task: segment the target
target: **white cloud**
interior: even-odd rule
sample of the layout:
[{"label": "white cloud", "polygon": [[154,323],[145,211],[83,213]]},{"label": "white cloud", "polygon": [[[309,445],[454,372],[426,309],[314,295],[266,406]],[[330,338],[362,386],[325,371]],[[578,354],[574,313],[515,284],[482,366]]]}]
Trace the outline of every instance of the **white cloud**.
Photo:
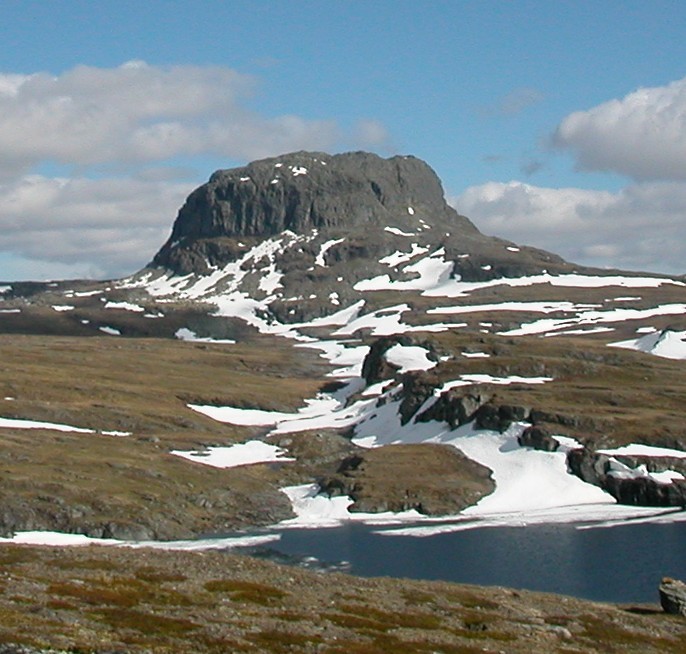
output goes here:
[{"label": "white cloud", "polygon": [[364,119],[359,121],[355,127],[354,134],[355,140],[369,144],[371,146],[388,146],[390,137],[385,126],[380,121],[368,119]]},{"label": "white cloud", "polygon": [[[56,76],[40,73],[28,75],[0,74],[0,278],[17,277],[10,272],[35,270],[32,278],[57,277],[66,270],[85,270],[89,276],[116,276],[130,273],[146,264],[168,235],[178,208],[196,183],[177,181],[196,177],[187,172],[192,158],[220,159],[247,161],[297,150],[334,150],[339,143],[371,148],[387,138],[384,126],[376,121],[363,120],[351,133],[344,133],[333,119],[314,120],[294,115],[269,116],[250,107],[259,80],[222,66],[153,66],[141,61],[131,61],[113,69],[79,66]],[[56,166],[61,170],[74,171],[74,177],[52,178],[36,174]],[[103,179],[93,173],[114,169],[123,177]],[[46,263],[53,262],[54,275]],[[206,178],[213,170],[202,171]]]},{"label": "white cloud", "polygon": [[244,107],[256,84],[254,79],[228,68],[189,66],[156,67],[140,62],[131,62],[117,68],[107,69],[79,66],[58,76],[39,73],[32,75],[0,75],[0,149],[3,153],[4,174],[25,171],[45,160],[78,166],[117,162],[124,163],[158,161],[179,155],[212,154],[241,159],[251,159],[294,149],[329,149],[340,138],[336,124],[328,120],[308,120],[295,116],[266,117]]},{"label": "white cloud", "polygon": [[[57,277],[66,265],[95,277],[114,277],[133,272],[147,263],[169,234],[174,216],[191,188],[190,184],[124,179],[53,179],[34,175],[24,177],[10,184],[0,185],[0,251],[10,252],[26,260],[43,263],[30,277]],[[52,274],[44,262],[56,263]],[[28,267],[14,262],[22,271]],[[0,277],[7,279],[7,274],[0,273]]]},{"label": "white cloud", "polygon": [[683,258],[683,235],[686,230],[686,184],[678,182],[645,182],[632,185],[616,193],[574,188],[543,188],[518,182],[502,183],[493,182],[469,188],[450,202],[457,210],[471,218],[482,231],[524,244],[533,245],[561,255],[570,261],[587,265],[682,274],[686,272],[686,264]]},{"label": "white cloud", "polygon": [[618,172],[638,180],[686,180],[686,77],[662,87],[641,88],[620,99],[611,100],[586,111],[573,112],[561,122],[553,136],[552,142],[557,147],[570,150],[576,155],[580,169]]}]

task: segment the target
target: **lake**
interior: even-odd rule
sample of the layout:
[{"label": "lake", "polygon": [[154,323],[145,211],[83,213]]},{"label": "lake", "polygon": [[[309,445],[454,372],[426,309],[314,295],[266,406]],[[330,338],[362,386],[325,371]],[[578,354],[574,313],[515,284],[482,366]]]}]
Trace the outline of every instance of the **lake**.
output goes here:
[{"label": "lake", "polygon": [[657,602],[659,580],[664,576],[686,579],[686,523],[645,524],[586,529],[580,529],[573,524],[537,525],[522,527],[492,527],[421,537],[380,535],[378,527],[356,523],[331,528],[283,530],[280,540],[269,546],[275,551],[264,555],[284,555],[301,561],[314,556],[323,567],[340,568],[359,576],[387,576],[504,586],[565,594],[601,601],[624,602]]}]

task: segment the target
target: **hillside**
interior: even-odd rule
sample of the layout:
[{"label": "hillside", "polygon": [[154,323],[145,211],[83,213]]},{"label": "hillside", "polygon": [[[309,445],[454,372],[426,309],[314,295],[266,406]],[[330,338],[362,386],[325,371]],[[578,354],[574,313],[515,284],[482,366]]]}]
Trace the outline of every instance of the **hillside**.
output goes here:
[{"label": "hillside", "polygon": [[[382,517],[409,522],[408,530],[430,530],[436,516],[446,525],[507,523],[509,514],[528,521],[653,519],[666,506],[683,507],[686,496],[686,434],[682,399],[686,390],[686,285],[683,278],[579,267],[549,253],[485,235],[446,204],[440,182],[428,165],[412,157],[299,152],[216,173],[181,208],[168,240],[145,269],[123,280],[0,283],[0,438],[2,453],[0,535],[28,542],[63,542],[59,533],[82,534],[95,541],[176,541],[264,526],[329,524]],[[106,548],[52,549],[7,545],[0,551],[4,576],[0,613],[0,642],[94,652],[233,651],[417,652],[526,651],[682,651],[684,626],[649,607],[615,607],[521,591],[319,575],[222,553]]]},{"label": "hillside", "polygon": [[[478,502],[477,515],[506,505],[510,461],[489,447],[514,447],[522,465],[569,466],[577,475],[562,472],[568,495],[546,499],[547,506],[596,501],[658,506],[683,504],[686,437],[683,426],[686,286],[681,278],[581,268],[548,253],[487,236],[446,204],[439,179],[425,163],[410,156],[385,159],[362,152],[339,155],[299,152],[216,173],[181,207],[170,237],[147,268],[129,278],[107,282],[7,283],[0,286],[0,326],[4,373],[0,395],[0,428],[7,465],[3,481],[2,533],[43,528],[105,537],[166,539],[275,522],[293,515],[294,488],[309,488],[307,497],[349,496],[353,511],[415,510],[424,515],[454,515]],[[465,429],[483,433],[482,447],[470,448]]]}]

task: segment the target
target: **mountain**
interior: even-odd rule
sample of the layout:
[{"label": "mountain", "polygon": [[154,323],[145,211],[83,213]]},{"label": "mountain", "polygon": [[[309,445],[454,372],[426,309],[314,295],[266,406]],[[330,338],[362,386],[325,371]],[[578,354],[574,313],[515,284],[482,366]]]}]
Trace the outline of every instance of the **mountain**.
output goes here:
[{"label": "mountain", "polygon": [[[0,346],[5,374],[0,403],[0,426],[9,462],[0,486],[4,501],[0,530],[52,529],[105,537],[167,539],[277,522],[295,514],[305,521],[315,503],[331,502],[340,521],[353,512],[416,511],[416,515],[470,515],[483,521],[495,512],[556,510],[568,505],[607,504],[608,516],[618,505],[680,506],[685,502],[686,444],[683,415],[686,289],[683,278],[585,268],[540,250],[485,235],[446,203],[439,179],[427,164],[413,157],[297,152],[218,172],[190,195],[174,222],[170,237],[146,268],[127,278],[108,282],[7,283],[0,286]],[[43,449],[35,449],[34,433],[42,434]]]},{"label": "mountain", "polygon": [[[170,238],[152,260],[151,267],[168,269],[178,275],[205,275],[245,256],[259,243],[269,239],[274,244],[267,253],[261,253],[273,276],[278,272],[283,293],[271,303],[271,310],[283,321],[307,319],[328,312],[321,300],[334,291],[343,305],[361,298],[353,287],[359,280],[387,273],[394,282],[413,277],[386,258],[393,253],[405,251],[411,242],[414,254],[442,250],[443,259],[451,265],[450,274],[466,281],[494,279],[498,277],[573,270],[560,257],[531,248],[514,248],[514,244],[481,234],[475,226],[446,203],[440,180],[428,165],[415,157],[398,156],[388,159],[362,152],[334,155],[300,152],[251,163],[247,166],[214,173],[208,182],[192,192],[176,218]],[[283,303],[283,297],[302,296],[293,315]],[[251,275],[242,286],[252,295],[256,289],[250,287]],[[262,280],[257,289],[269,292],[270,284]]]},{"label": "mountain", "polygon": [[[401,532],[416,535],[481,526],[584,521],[588,526],[683,519],[686,494],[686,436],[683,401],[686,391],[686,285],[683,278],[581,267],[546,252],[485,235],[446,204],[440,182],[428,165],[413,157],[298,152],[215,173],[181,207],[169,239],[146,267],[123,280],[0,283],[0,534],[19,543],[91,543],[133,541],[146,549],[5,547],[0,554],[7,578],[0,620],[5,652],[90,651],[314,651],[454,651],[484,646],[520,651],[602,650],[620,645],[629,651],[683,651],[683,625],[645,609],[622,609],[521,591],[310,574],[224,553],[160,552],[153,548],[223,548],[278,539],[282,529],[375,520],[375,531],[399,534],[386,520],[406,522]],[[256,540],[240,531],[263,526]],[[230,536],[203,542],[207,534]]]}]

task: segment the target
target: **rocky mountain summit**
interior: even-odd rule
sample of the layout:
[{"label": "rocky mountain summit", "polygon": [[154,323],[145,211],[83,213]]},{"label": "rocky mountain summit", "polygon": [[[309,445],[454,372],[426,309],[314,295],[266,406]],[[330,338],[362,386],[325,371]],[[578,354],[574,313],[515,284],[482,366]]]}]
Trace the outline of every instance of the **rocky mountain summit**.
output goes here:
[{"label": "rocky mountain summit", "polygon": [[[471,281],[549,272],[571,271],[573,267],[557,256],[532,248],[518,248],[513,243],[481,234],[474,224],[447,204],[439,178],[426,163],[412,156],[397,156],[387,159],[362,151],[329,156],[318,152],[299,152],[254,162],[239,168],[217,171],[189,196],[177,216],[170,237],[151,262],[151,268],[163,268],[180,275],[204,275],[238,260],[246,271],[271,264],[280,272],[284,296],[337,295],[340,302],[353,302],[362,296],[352,287],[363,279],[385,274],[393,281],[410,280],[417,275],[397,267],[426,251],[440,252],[452,276]],[[273,302],[273,310],[281,321],[301,320],[325,313],[326,306],[302,300],[293,313],[279,302]],[[280,246],[262,255],[262,259],[251,264],[244,259],[246,252],[265,239],[280,240]],[[387,256],[405,251],[409,239],[413,250],[396,264]],[[270,287],[250,288],[250,274],[243,285],[252,293]]]}]

